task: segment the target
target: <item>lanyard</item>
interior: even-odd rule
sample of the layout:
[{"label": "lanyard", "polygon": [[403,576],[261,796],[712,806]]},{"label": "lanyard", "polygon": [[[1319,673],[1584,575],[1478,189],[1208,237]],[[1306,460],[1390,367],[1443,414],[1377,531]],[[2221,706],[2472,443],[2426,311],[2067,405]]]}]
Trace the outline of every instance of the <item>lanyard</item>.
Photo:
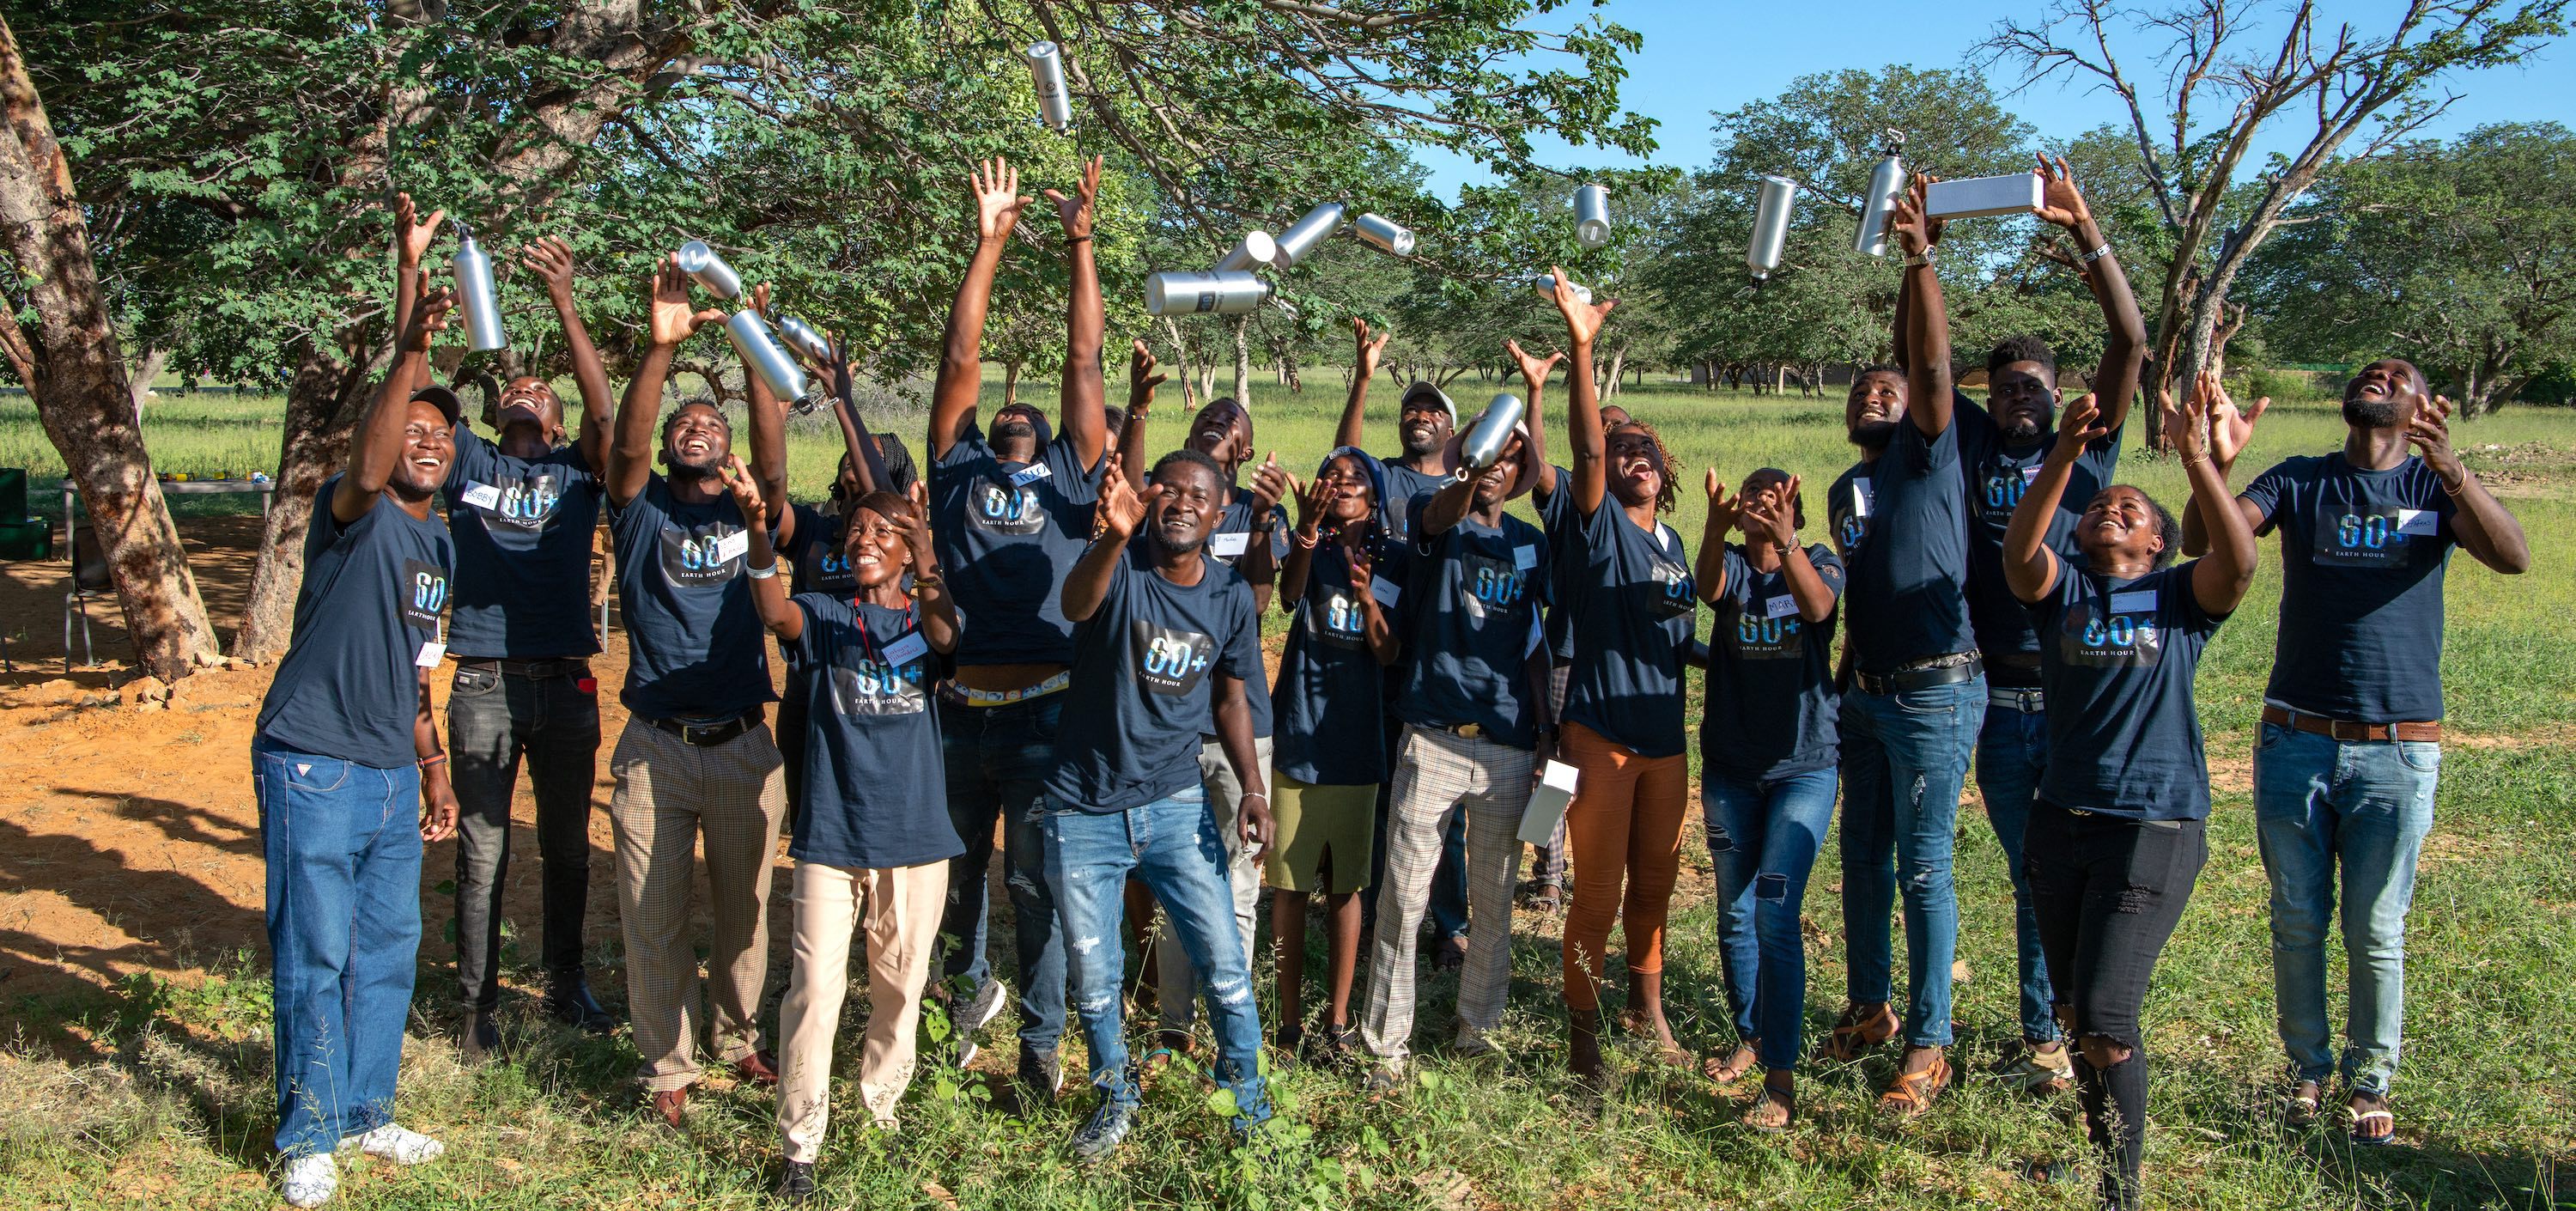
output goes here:
[{"label": "lanyard", "polygon": [[[881,648],[873,638],[862,601],[854,594],[852,604],[862,650],[863,658],[873,664],[890,668],[890,663],[880,658]],[[918,602],[907,602],[905,609],[905,625],[898,635],[898,640],[918,628]]]}]

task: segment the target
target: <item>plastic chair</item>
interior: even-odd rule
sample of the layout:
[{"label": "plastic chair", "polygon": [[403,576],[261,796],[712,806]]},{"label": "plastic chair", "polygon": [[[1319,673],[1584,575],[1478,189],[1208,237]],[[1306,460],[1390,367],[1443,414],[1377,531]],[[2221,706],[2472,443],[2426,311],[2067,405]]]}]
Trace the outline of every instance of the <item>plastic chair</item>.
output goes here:
[{"label": "plastic chair", "polygon": [[86,605],[90,598],[107,596],[113,583],[110,570],[97,541],[93,527],[79,530],[74,544],[72,585],[66,594],[63,646],[66,674],[72,669],[70,649],[74,613],[78,614],[86,668],[96,666]]}]

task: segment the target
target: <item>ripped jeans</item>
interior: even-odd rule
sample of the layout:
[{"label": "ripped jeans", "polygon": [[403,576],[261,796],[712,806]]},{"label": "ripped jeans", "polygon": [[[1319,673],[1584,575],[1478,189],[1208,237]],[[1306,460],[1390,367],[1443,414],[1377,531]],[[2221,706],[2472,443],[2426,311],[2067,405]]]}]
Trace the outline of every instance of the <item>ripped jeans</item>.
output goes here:
[{"label": "ripped jeans", "polygon": [[1843,912],[1848,950],[1847,995],[1856,1006],[1892,1000],[1893,948],[1890,917],[1901,892],[1903,926],[1907,941],[1907,999],[1902,1009],[1904,1042],[1912,1046],[1948,1046],[1952,1041],[1952,983],[1958,918],[1953,881],[1953,855],[1958,801],[1988,702],[1987,684],[1982,674],[1967,681],[1888,694],[1869,694],[1856,687],[1842,696],[1839,715],[1844,805],[1840,841],[1844,883]]},{"label": "ripped jeans", "polygon": [[1063,924],[1069,977],[1094,1084],[1105,1099],[1133,1104],[1139,1100],[1138,1075],[1125,1044],[1122,1001],[1124,886],[1131,874],[1147,883],[1193,967],[1206,976],[1201,985],[1219,1052],[1214,1075],[1235,1094],[1238,1127],[1258,1124],[1272,1115],[1258,1063],[1262,1037],[1247,959],[1236,928],[1224,848],[1200,783],[1172,795],[1122,812],[1094,812],[1057,800],[1042,818],[1046,871]]},{"label": "ripped jeans", "polygon": [[1828,768],[1757,781],[1733,779],[1712,769],[1704,771],[1703,791],[1708,843],[1718,888],[1721,957],[1726,990],[1739,1041],[1759,1040],[1758,1057],[1764,1069],[1794,1070],[1801,1055],[1807,975],[1800,915],[1811,870],[1832,819],[1837,783],[1836,770]]}]

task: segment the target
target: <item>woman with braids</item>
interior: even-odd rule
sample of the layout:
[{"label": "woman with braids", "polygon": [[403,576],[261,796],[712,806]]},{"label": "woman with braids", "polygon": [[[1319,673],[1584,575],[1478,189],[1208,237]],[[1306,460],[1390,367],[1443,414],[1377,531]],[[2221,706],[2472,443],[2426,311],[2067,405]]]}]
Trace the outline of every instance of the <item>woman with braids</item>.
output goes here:
[{"label": "woman with braids", "polygon": [[2207,854],[2208,776],[2193,692],[2194,672],[2208,640],[2245,595],[2256,567],[2256,539],[2207,452],[2209,413],[2225,401],[2214,375],[2203,373],[2185,406],[2166,410],[2199,515],[2211,525],[2209,555],[2169,567],[2181,544],[2181,528],[2163,508],[2135,487],[2118,484],[2095,493],[2071,535],[2084,566],[2070,566],[2045,541],[2050,521],[2087,443],[2109,429],[2090,394],[2072,404],[2035,481],[2016,509],[2004,541],[2004,574],[2038,627],[2050,757],[2025,833],[2025,858],[2059,1026],[2071,1043],[2079,1103],[2101,1169],[2099,1206],[2127,1211],[2139,1206],[2148,1076],[2141,1017],[2152,968],[2184,909]]},{"label": "woman with braids", "polygon": [[1673,507],[1678,466],[1652,429],[1634,420],[1604,432],[1591,365],[1593,339],[1615,302],[1580,303],[1559,272],[1555,292],[1569,335],[1571,485],[1550,466],[1540,471],[1536,503],[1556,552],[1557,599],[1569,612],[1574,651],[1561,727],[1560,756],[1582,772],[1566,817],[1574,889],[1564,929],[1562,967],[1571,1031],[1570,1068],[1588,1081],[1603,1076],[1598,986],[1606,974],[1606,940],[1615,921],[1625,930],[1629,984],[1623,1028],[1650,1037],[1659,1060],[1686,1065],[1692,1056],[1675,1041],[1662,1009],[1662,950],[1667,913],[1679,866],[1681,836],[1688,813],[1682,666],[1702,659],[1693,654],[1696,602],[1690,558],[1679,535],[1657,518]]},{"label": "woman with braids", "polygon": [[1273,690],[1276,843],[1266,859],[1267,882],[1275,889],[1272,916],[1277,949],[1277,1046],[1294,1056],[1304,1036],[1301,1008],[1308,895],[1320,891],[1326,896],[1328,1001],[1312,1056],[1337,1063],[1356,1045],[1348,1014],[1361,932],[1360,893],[1370,882],[1375,803],[1389,772],[1383,740],[1383,677],[1398,656],[1395,610],[1403,550],[1386,525],[1385,476],[1378,459],[1347,445],[1328,454],[1312,481],[1296,488],[1296,525],[1276,598],[1294,619]]}]

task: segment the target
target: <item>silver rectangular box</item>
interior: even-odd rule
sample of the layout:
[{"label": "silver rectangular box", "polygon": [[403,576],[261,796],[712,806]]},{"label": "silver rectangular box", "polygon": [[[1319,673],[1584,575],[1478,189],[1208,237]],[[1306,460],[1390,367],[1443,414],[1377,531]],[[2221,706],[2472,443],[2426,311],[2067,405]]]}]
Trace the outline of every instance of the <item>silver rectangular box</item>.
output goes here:
[{"label": "silver rectangular box", "polygon": [[1929,185],[1926,208],[1928,217],[1950,219],[2029,213],[2044,200],[2044,183],[2036,173],[2023,172],[2001,176],[1937,181]]}]

